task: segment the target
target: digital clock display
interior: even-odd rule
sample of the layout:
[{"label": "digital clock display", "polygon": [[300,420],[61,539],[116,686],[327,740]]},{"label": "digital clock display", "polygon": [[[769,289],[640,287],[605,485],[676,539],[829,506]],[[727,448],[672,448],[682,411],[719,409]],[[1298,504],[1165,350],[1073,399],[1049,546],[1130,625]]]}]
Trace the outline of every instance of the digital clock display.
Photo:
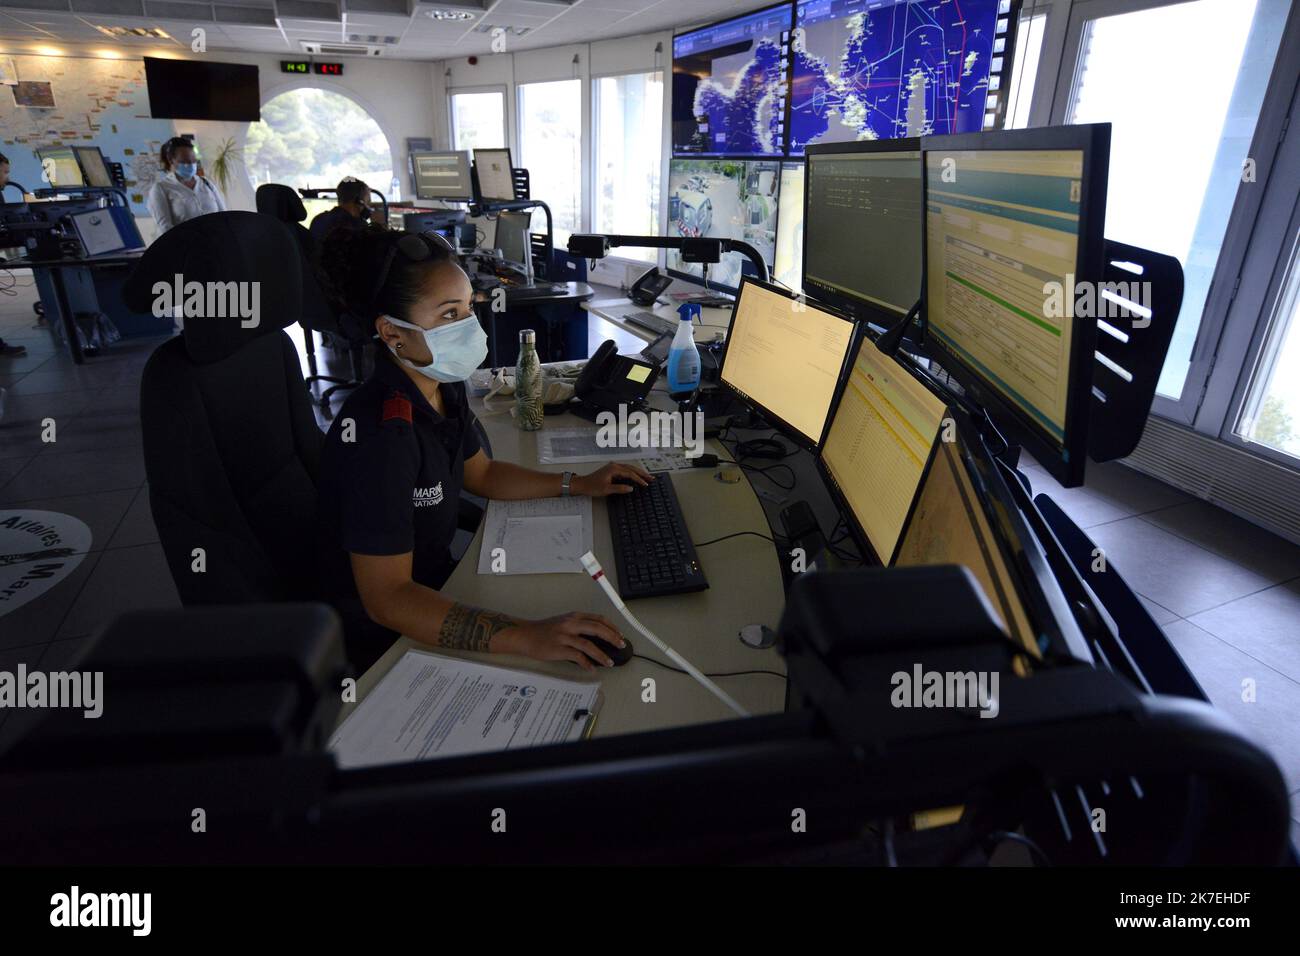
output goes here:
[{"label": "digital clock display", "polygon": [[334,63],[303,61],[281,61],[281,69],[283,73],[300,74],[314,74],[327,76],[343,76],[345,66],[341,63]]}]

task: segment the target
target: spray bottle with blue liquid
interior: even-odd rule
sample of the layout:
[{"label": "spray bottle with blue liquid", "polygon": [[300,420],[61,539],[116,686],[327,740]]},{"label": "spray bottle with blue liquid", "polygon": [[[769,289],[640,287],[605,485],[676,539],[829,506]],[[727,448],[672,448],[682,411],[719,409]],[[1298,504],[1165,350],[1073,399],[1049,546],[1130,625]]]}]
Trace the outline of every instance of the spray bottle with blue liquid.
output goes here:
[{"label": "spray bottle with blue liquid", "polygon": [[678,308],[679,324],[670,347],[667,367],[669,395],[680,403],[689,400],[699,388],[701,380],[701,359],[693,336],[693,318],[700,316],[700,306],[696,303],[684,303]]}]

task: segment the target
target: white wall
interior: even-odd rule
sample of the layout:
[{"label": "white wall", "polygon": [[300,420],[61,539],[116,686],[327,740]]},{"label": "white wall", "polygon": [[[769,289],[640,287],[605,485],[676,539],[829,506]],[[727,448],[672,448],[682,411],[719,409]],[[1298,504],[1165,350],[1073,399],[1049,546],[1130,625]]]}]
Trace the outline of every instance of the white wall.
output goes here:
[{"label": "white wall", "polygon": [[[484,90],[500,90],[506,95],[506,138],[516,163],[521,163],[517,89],[520,84],[578,78],[583,81],[582,124],[584,146],[582,222],[584,230],[590,228],[594,186],[592,179],[593,155],[591,79],[595,77],[662,70],[668,87],[665,94],[661,179],[660,222],[666,222],[668,163],[671,146],[671,54],[672,30],[595,42],[447,60],[434,65],[433,89],[436,106],[435,148],[451,149],[448,97],[450,93]],[[630,264],[613,256],[597,264],[591,276],[616,285],[646,269],[644,261]],[[491,236],[491,223],[480,223],[480,227]]]},{"label": "white wall", "polygon": [[[263,103],[290,89],[317,87],[346,95],[363,107],[375,120],[389,140],[393,165],[406,190],[406,138],[411,137],[433,137],[447,126],[445,118],[437,125],[439,108],[445,113],[444,97],[435,97],[434,64],[427,62],[346,58],[344,76],[336,78],[282,74],[277,55],[214,51],[204,54],[166,52],[168,56],[258,65]],[[156,51],[142,50],[139,56],[107,58],[97,55],[93,47],[62,43],[63,56],[39,56],[62,77],[61,82],[78,83],[80,74],[89,74],[89,64],[113,60],[138,64],[144,55],[153,55]],[[203,153],[210,156],[221,142],[232,137],[241,148],[245,145],[248,123],[179,120],[171,121],[175,134],[195,133]],[[227,199],[231,208],[253,210],[255,206],[253,187],[246,177],[240,176],[229,186]],[[22,43],[0,42],[0,53],[31,57],[36,56]],[[153,239],[154,229],[151,220],[137,218],[146,241]],[[9,153],[25,148],[20,142],[1,146],[0,150]],[[388,183],[373,184],[386,192]],[[123,156],[108,157],[121,162]],[[147,183],[136,188],[147,191]]]}]

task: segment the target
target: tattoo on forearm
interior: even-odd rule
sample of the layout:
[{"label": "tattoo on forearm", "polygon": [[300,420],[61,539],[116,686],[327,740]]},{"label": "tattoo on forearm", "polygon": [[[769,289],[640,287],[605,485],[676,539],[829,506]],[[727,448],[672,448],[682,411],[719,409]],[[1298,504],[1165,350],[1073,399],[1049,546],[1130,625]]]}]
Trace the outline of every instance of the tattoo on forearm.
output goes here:
[{"label": "tattoo on forearm", "polygon": [[447,612],[438,635],[438,645],[443,647],[487,652],[491,639],[497,633],[515,625],[516,621],[504,614],[456,602]]}]

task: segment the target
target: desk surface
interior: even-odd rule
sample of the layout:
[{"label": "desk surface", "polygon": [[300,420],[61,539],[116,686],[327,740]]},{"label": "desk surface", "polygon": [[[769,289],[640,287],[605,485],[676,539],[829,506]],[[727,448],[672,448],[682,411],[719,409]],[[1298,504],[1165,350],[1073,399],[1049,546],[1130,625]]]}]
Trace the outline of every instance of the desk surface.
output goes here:
[{"label": "desk surface", "polygon": [[[595,295],[595,290],[589,285],[583,282],[552,282],[545,280],[537,280],[534,287],[525,287],[505,285],[507,305],[525,305],[530,303],[549,304],[588,300]],[[547,287],[565,285],[564,291],[548,291],[543,293],[534,291],[537,287]]]},{"label": "desk surface", "polygon": [[[777,625],[784,603],[782,579],[774,546],[748,535],[704,546],[698,554],[711,587],[697,594],[633,600],[628,607],[650,630],[707,674],[763,669],[785,674],[784,660],[774,649],[756,650],[741,643],[737,634],[744,624]],[[593,733],[600,735],[635,732],[733,718],[732,712],[691,678],[637,658],[622,667],[603,669],[589,678],[573,664],[540,662],[521,657],[464,652],[453,656],[490,660],[494,664],[538,671],[573,680],[601,682],[605,700]],[[582,573],[512,576],[478,575],[477,568],[483,532],[482,527],[443,590],[458,600],[529,618],[542,618],[570,611],[598,612],[616,622],[633,643],[637,654],[663,661],[665,656],[642,636],[635,634],[588,576]],[[672,476],[693,541],[703,542],[744,530],[771,533],[761,505],[747,479],[729,485],[714,479],[715,468],[674,472]],[[495,458],[555,472],[571,468],[585,473],[599,464],[553,466],[537,464],[537,435],[516,429],[506,401],[487,407],[476,397],[471,404],[487,432]],[[717,678],[717,682],[753,714],[779,712],[784,706],[785,680],[769,674]],[[357,681],[359,701],[408,649],[424,646],[403,637]],[[606,504],[596,499],[593,509],[595,553],[609,574],[615,574]],[[573,415],[547,417],[546,428],[591,426]],[[655,679],[656,702],[642,702],[642,680]],[[730,458],[715,442],[708,442],[710,452]],[[654,395],[667,408],[666,394]],[[356,705],[347,705],[341,719]]]},{"label": "desk surface", "polygon": [[[647,330],[625,321],[622,317],[626,312],[651,311],[658,315],[675,321],[679,318],[677,310],[682,303],[671,302],[648,309],[636,305],[628,298],[595,298],[584,303],[584,308],[617,326],[633,333],[647,341],[653,341],[657,336]],[[732,309],[728,308],[702,308],[699,321],[694,325],[694,336],[697,343],[702,344],[724,339],[730,322]]]}]

